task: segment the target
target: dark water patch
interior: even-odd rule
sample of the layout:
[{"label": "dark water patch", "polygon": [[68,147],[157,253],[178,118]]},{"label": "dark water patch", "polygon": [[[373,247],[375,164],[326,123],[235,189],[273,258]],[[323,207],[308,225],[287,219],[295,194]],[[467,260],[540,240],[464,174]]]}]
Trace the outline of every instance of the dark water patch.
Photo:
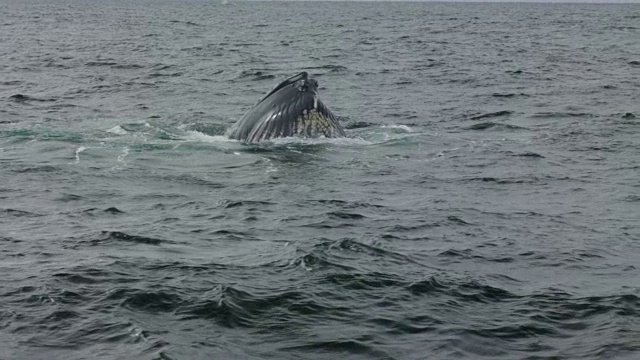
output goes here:
[{"label": "dark water patch", "polygon": [[581,298],[575,298],[567,294],[559,293],[561,294],[540,294],[528,297],[525,303],[532,314],[531,318],[537,321],[546,323],[555,324],[561,327],[570,328],[574,326],[579,326],[586,321],[592,321],[606,317],[616,316],[636,318],[640,313],[640,299],[635,295],[629,294],[606,296],[596,296]]},{"label": "dark water patch", "polygon": [[461,225],[472,225],[472,224],[456,216],[451,215],[446,218],[453,223]]},{"label": "dark water patch", "polygon": [[[199,176],[194,174],[182,174],[178,175],[170,175],[160,177],[164,181],[179,183],[185,185],[200,186],[212,189],[217,189],[226,188],[227,185],[207,178],[203,176]],[[181,197],[181,194],[173,194],[173,196]],[[170,194],[164,194],[168,196]]]},{"label": "dark water patch", "polygon": [[409,284],[406,289],[414,295],[421,296],[429,295],[430,296],[445,296],[454,298],[462,304],[468,304],[469,302],[478,303],[489,303],[511,301],[509,300],[520,298],[509,291],[493,286],[483,284],[475,280],[465,280],[461,279],[451,280],[439,279],[435,276],[432,276],[427,279]]},{"label": "dark water patch", "polygon": [[524,97],[531,97],[527,94],[523,93],[494,93],[490,96],[498,98],[505,98]]},{"label": "dark water patch", "polygon": [[524,178],[513,177],[497,178],[495,177],[485,176],[483,177],[472,177],[464,179],[463,181],[478,181],[490,183],[503,184],[541,184],[539,185],[547,184],[551,181],[558,180],[564,180],[561,178],[542,178],[534,176],[522,177]]},{"label": "dark water patch", "polygon": [[47,324],[63,322],[69,320],[73,320],[78,319],[83,317],[79,313],[71,310],[57,310],[48,315],[39,321],[41,323]]},{"label": "dark water patch", "polygon": [[448,249],[438,254],[438,256],[445,257],[451,257],[467,259],[476,258],[484,258],[484,257],[477,255],[474,254],[473,250],[469,249],[461,250],[452,249]]},{"label": "dark water patch", "polygon": [[500,130],[529,130],[526,128],[514,125],[491,122],[484,122],[482,123],[477,123],[464,129],[469,130],[485,130],[489,129]]},{"label": "dark water patch", "polygon": [[341,273],[326,274],[322,280],[349,290],[362,290],[387,289],[390,291],[404,287],[406,282],[405,280],[391,274],[381,273],[377,273],[372,273],[357,274]]},{"label": "dark water patch", "polygon": [[640,195],[628,195],[624,197],[623,200],[629,202],[640,202]]},{"label": "dark water patch", "polygon": [[145,65],[135,64],[117,64],[110,66],[114,69],[118,69],[129,70],[146,68],[146,66]]},{"label": "dark water patch", "polygon": [[624,119],[635,119],[637,116],[635,114],[628,112],[621,116]]},{"label": "dark water patch", "polygon": [[77,274],[65,273],[58,273],[51,275],[55,278],[60,278],[67,282],[75,284],[94,284],[102,281],[100,280],[92,278],[94,277],[85,276]]},{"label": "dark water patch", "polygon": [[328,212],[327,215],[328,215],[335,218],[342,219],[348,219],[353,220],[366,218],[366,216],[356,213],[347,212],[341,211],[334,211],[332,212]]},{"label": "dark water patch", "polygon": [[280,348],[286,352],[297,352],[322,354],[321,356],[338,356],[340,357],[345,356],[352,358],[355,356],[361,355],[369,359],[396,359],[392,356],[383,350],[376,349],[376,348],[367,344],[367,342],[359,341],[354,339],[355,340],[318,341],[307,344]]},{"label": "dark water patch", "polygon": [[369,244],[349,238],[345,238],[335,241],[329,240],[321,242],[314,246],[313,254],[317,254],[329,262],[333,261],[348,264],[354,260],[364,260],[368,261],[378,259],[387,262],[397,263],[401,264],[414,263],[414,261],[408,256],[382,247],[376,243]]},{"label": "dark water patch", "polygon": [[555,119],[564,118],[571,118],[576,117],[589,118],[596,117],[596,115],[591,113],[568,112],[540,112],[529,116],[535,118]]},{"label": "dark water patch", "polygon": [[84,64],[87,66],[93,67],[106,66],[113,66],[118,65],[118,63],[114,61],[91,61]]},{"label": "dark water patch", "polygon": [[73,202],[85,200],[86,199],[82,196],[76,194],[68,193],[64,193],[55,200],[57,200],[63,202]]},{"label": "dark water patch", "polygon": [[[94,284],[106,282],[110,282],[116,273],[109,271],[103,269],[81,265],[69,267],[68,271],[57,272],[51,275],[56,279],[59,279],[61,282],[69,284]],[[75,294],[72,293],[67,295],[73,298]]]},{"label": "dark water patch", "polygon": [[351,208],[349,209],[358,208],[384,208],[384,206],[368,202],[358,201],[350,201],[334,199],[320,199],[318,200],[310,200],[307,202],[314,203],[318,203],[326,205],[330,205],[342,208]]},{"label": "dark water patch", "polygon": [[405,111],[403,112],[393,112],[385,114],[385,116],[395,118],[400,118],[409,120],[410,119],[414,119],[418,118],[418,116],[416,112],[410,111]]},{"label": "dark water patch", "polygon": [[126,321],[118,322],[110,322],[99,319],[91,321],[86,321],[76,325],[63,335],[59,344],[51,344],[47,347],[52,348],[69,347],[76,350],[78,346],[86,346],[98,344],[111,343],[121,344],[128,339],[135,341],[136,340],[132,335],[132,323]]},{"label": "dark water patch", "polygon": [[62,169],[56,166],[50,165],[37,165],[39,166],[25,167],[14,170],[12,170],[16,173],[23,173],[21,174],[30,173],[58,173],[62,171]]},{"label": "dark water patch", "polygon": [[251,327],[259,320],[261,316],[271,308],[287,301],[287,299],[296,297],[296,293],[278,295],[274,297],[270,296],[265,297],[261,297],[228,285],[221,285],[210,291],[204,299],[180,306],[175,311],[182,321],[186,321],[194,319],[205,319],[215,321],[218,325],[229,328],[246,327]]},{"label": "dark water patch", "polygon": [[212,235],[221,236],[226,239],[241,240],[249,240],[253,239],[249,232],[232,229],[218,229],[210,232]]},{"label": "dark water patch", "polygon": [[168,77],[178,77],[183,75],[183,73],[181,72],[165,73],[153,72],[148,75],[149,78]]},{"label": "dark water patch", "polygon": [[627,64],[634,66],[640,66],[640,61],[636,60],[632,60],[634,61],[631,61]]},{"label": "dark water patch", "polygon": [[509,154],[509,156],[519,157],[536,158],[544,158],[546,157],[542,155],[534,152],[523,152],[519,153],[513,152],[508,152]]},{"label": "dark water patch", "polygon": [[174,68],[176,67],[175,65],[171,65],[160,63],[153,65],[153,69],[156,71],[160,71]]},{"label": "dark water patch", "polygon": [[[444,66],[447,63],[444,61],[440,61],[433,59],[428,59],[415,65],[414,65],[412,69],[417,71],[424,70],[430,70],[431,68]],[[415,42],[420,44],[420,41]]]},{"label": "dark water patch", "polygon": [[168,312],[172,312],[180,306],[185,301],[176,293],[162,290],[156,291],[133,289],[120,289],[117,295],[114,292],[114,295],[121,299],[120,306],[124,307],[131,310],[153,313]]},{"label": "dark water patch", "polygon": [[20,94],[16,94],[11,96],[10,95],[9,99],[16,102],[24,102],[28,100],[29,98],[28,96]]},{"label": "dark water patch", "polygon": [[355,267],[343,263],[338,259],[329,255],[325,249],[317,248],[310,252],[298,257],[291,263],[296,266],[300,266],[308,270],[335,269],[346,271],[354,271]]},{"label": "dark water patch", "polygon": [[54,102],[58,100],[51,98],[39,98],[22,94],[15,94],[10,96],[9,95],[9,100],[15,102],[19,103],[23,103],[31,101],[40,102]]},{"label": "dark water patch", "polygon": [[411,283],[406,286],[406,290],[415,295],[421,295],[430,294],[432,295],[446,292],[451,288],[444,283],[438,280],[434,275],[424,280],[416,281]]},{"label": "dark water patch", "polygon": [[43,215],[27,211],[15,209],[8,208],[6,209],[1,209],[0,212],[12,217],[38,217]]},{"label": "dark water patch", "polygon": [[513,340],[532,338],[537,338],[541,336],[555,336],[564,337],[569,335],[563,335],[554,327],[530,323],[528,324],[524,324],[483,328],[475,330],[466,330],[466,332],[480,337],[489,338],[493,338]]},{"label": "dark water patch", "polygon": [[53,297],[57,303],[63,304],[74,305],[79,305],[83,304],[88,301],[90,301],[91,297],[74,291],[68,290],[64,290],[59,293],[53,295]]},{"label": "dark water patch", "polygon": [[451,292],[453,295],[466,301],[471,301],[483,303],[500,302],[519,298],[518,296],[504,289],[488,285],[483,284],[473,280],[468,282],[464,282]]},{"label": "dark water patch", "polygon": [[194,26],[198,27],[205,26],[191,21],[173,20],[168,21],[171,23],[177,24],[181,24],[190,26]]},{"label": "dark water patch", "polygon": [[23,81],[17,80],[11,80],[9,81],[0,81],[0,86],[14,86],[23,84]]},{"label": "dark water patch", "polygon": [[126,233],[118,231],[102,231],[102,237],[98,241],[101,243],[109,241],[128,242],[139,244],[152,245],[160,245],[164,243],[171,243],[171,241],[161,239],[152,237],[140,236],[134,235],[130,235]]},{"label": "dark water patch", "polygon": [[416,316],[409,319],[397,320],[392,318],[380,317],[372,318],[369,322],[377,326],[384,328],[388,334],[404,336],[412,334],[419,334],[437,331],[442,321],[426,316]]},{"label": "dark water patch", "polygon": [[489,118],[501,117],[506,116],[513,114],[513,111],[510,111],[505,110],[501,111],[488,113],[472,116],[471,115],[470,120],[479,120]]},{"label": "dark water patch", "polygon": [[248,207],[251,209],[255,210],[262,207],[275,205],[275,203],[267,201],[248,200],[240,201],[225,200],[220,202],[223,207],[228,209],[238,207]]},{"label": "dark water patch", "polygon": [[257,81],[265,80],[270,79],[274,79],[276,75],[266,73],[265,71],[259,70],[243,70],[238,76],[238,78],[252,78],[252,80]]},{"label": "dark water patch", "polygon": [[309,69],[324,70],[328,70],[329,73],[344,73],[348,71],[348,67],[341,65],[327,64],[327,65],[318,66],[314,67],[309,67]]},{"label": "dark water patch", "polygon": [[439,257],[443,257],[455,259],[454,262],[458,262],[462,260],[470,260],[470,259],[483,261],[497,263],[510,263],[516,260],[512,257],[496,257],[481,255],[477,253],[470,249],[460,250],[452,249],[448,249],[438,254]]},{"label": "dark water patch", "polygon": [[63,103],[65,104],[57,104],[47,107],[47,112],[53,113],[51,112],[56,112],[59,110],[68,110],[76,107],[78,106],[73,104],[67,103]]},{"label": "dark water patch", "polygon": [[1,295],[3,297],[7,297],[7,298],[19,295],[30,293],[32,293],[38,290],[39,289],[35,286],[29,285],[25,285],[6,292]]},{"label": "dark water patch", "polygon": [[409,233],[417,231],[422,231],[443,226],[442,222],[436,221],[424,221],[414,225],[409,225],[395,224],[388,227],[384,230],[391,233],[404,234]]},{"label": "dark water patch", "polygon": [[370,127],[375,126],[377,126],[378,125],[373,123],[361,121],[357,121],[355,122],[349,122],[345,124],[345,128],[348,129],[357,129]]},{"label": "dark water patch", "polygon": [[110,207],[104,210],[103,211],[107,213],[116,215],[117,214],[124,214],[125,212],[118,209],[119,208],[114,207]]}]

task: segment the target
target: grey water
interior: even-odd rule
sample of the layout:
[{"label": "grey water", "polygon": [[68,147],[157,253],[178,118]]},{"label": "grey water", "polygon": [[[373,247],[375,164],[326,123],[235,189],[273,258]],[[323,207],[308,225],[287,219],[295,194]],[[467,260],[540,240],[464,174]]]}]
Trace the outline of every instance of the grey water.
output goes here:
[{"label": "grey water", "polygon": [[[640,355],[640,5],[306,2],[17,0],[1,2],[0,21],[0,359],[637,359]],[[281,139],[249,146],[226,138],[225,131],[282,78],[306,70],[320,82],[320,96],[340,118],[350,136],[343,139]]]}]

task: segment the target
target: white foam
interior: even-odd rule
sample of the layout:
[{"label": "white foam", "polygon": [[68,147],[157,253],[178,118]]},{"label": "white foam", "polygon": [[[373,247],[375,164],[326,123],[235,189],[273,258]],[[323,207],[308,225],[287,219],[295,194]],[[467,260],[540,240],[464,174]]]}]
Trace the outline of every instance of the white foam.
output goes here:
[{"label": "white foam", "polygon": [[116,126],[108,130],[105,130],[109,133],[115,134],[118,135],[126,135],[128,132],[119,125]]},{"label": "white foam", "polygon": [[265,172],[267,173],[276,172],[280,170],[273,164],[271,160],[267,158],[263,158],[264,161],[267,162],[268,165],[266,170]]},{"label": "white foam", "polygon": [[402,130],[409,133],[413,132],[413,129],[410,127],[406,125],[398,125],[393,124],[389,125],[383,125],[380,127],[384,128],[397,129]]},{"label": "white foam", "polygon": [[286,137],[282,138],[275,138],[270,140],[265,143],[272,144],[281,146],[292,145],[321,145],[325,144],[343,146],[354,146],[369,145],[373,144],[372,142],[365,140],[361,138],[351,138],[347,137],[339,138],[328,138],[324,137],[314,138],[292,137]]},{"label": "white foam", "polygon": [[130,149],[129,147],[125,147],[122,152],[122,154],[118,156],[117,161],[120,162],[125,162],[125,158],[128,156]]},{"label": "white foam", "polygon": [[196,131],[186,131],[185,133],[186,135],[185,140],[190,141],[207,142],[211,143],[228,142],[238,142],[237,140],[231,139],[225,136],[219,135],[209,135]]},{"label": "white foam", "polygon": [[80,162],[80,158],[79,154],[84,151],[88,149],[87,148],[83,146],[82,146],[77,149],[76,149],[75,153],[75,157],[76,161],[75,162],[76,164]]}]

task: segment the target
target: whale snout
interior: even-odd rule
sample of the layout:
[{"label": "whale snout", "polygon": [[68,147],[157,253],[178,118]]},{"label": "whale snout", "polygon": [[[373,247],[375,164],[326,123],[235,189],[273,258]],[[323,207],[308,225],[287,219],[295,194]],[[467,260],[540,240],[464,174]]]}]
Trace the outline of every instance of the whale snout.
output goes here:
[{"label": "whale snout", "polygon": [[301,80],[301,83],[299,87],[299,90],[304,92],[308,92],[317,93],[318,83],[315,79],[311,79],[309,78],[307,79]]}]

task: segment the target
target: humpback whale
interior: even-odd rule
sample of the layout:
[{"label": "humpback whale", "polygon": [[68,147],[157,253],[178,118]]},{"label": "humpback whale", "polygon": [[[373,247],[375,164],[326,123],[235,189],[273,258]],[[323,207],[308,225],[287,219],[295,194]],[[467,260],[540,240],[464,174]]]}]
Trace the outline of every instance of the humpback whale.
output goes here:
[{"label": "humpback whale", "polygon": [[329,108],[318,98],[317,88],[319,82],[309,77],[308,72],[302,72],[283,81],[266,95],[237,122],[233,125],[229,132],[229,138],[243,141],[249,143],[255,143],[273,138],[297,136],[306,137],[319,137],[323,136],[328,138],[345,137],[345,131]]}]

